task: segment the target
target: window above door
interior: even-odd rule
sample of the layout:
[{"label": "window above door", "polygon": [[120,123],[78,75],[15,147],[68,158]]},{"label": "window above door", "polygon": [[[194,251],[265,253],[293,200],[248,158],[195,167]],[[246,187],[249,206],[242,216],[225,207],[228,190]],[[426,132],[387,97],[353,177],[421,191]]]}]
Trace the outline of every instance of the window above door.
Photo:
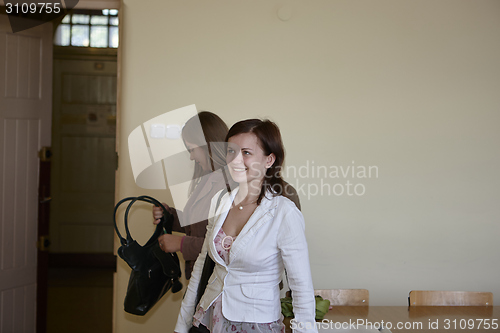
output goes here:
[{"label": "window above door", "polygon": [[114,9],[104,9],[102,10],[73,10],[70,14],[66,15],[62,21],[58,26],[54,38],[54,45],[61,46],[66,46],[98,48],[117,48],[119,43],[118,23],[119,25],[118,10]]}]

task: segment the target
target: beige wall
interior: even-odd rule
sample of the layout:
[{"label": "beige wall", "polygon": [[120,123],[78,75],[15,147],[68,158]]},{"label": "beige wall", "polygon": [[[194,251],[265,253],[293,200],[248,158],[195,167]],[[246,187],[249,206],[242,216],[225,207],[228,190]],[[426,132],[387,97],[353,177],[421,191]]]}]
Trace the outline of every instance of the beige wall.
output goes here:
[{"label": "beige wall", "polygon": [[[380,0],[374,1],[296,0],[166,0],[135,1],[123,0],[121,82],[119,197],[148,193],[169,201],[169,194],[164,191],[144,191],[134,184],[126,145],[128,134],[145,121],[167,111],[191,104],[217,113],[229,124],[248,117],[269,117],[280,125],[287,151],[287,166],[298,168],[305,165],[346,167],[373,166],[378,167],[378,178],[342,177],[314,177],[302,167],[302,177],[287,177],[301,193],[315,288],[368,288],[373,305],[405,305],[410,289],[435,289],[493,291],[496,305],[500,305],[500,269],[498,265],[500,225],[500,176],[500,62],[500,2],[495,0]],[[116,282],[116,332],[172,332],[181,295],[169,295],[145,318],[124,315],[122,304],[129,270],[120,259]],[[327,195],[327,187],[346,183],[364,185],[365,195]],[[276,14],[281,6],[289,6],[293,14],[289,21],[281,21]],[[313,195],[315,187],[323,184],[324,195]],[[138,232],[144,239],[151,230]]]}]

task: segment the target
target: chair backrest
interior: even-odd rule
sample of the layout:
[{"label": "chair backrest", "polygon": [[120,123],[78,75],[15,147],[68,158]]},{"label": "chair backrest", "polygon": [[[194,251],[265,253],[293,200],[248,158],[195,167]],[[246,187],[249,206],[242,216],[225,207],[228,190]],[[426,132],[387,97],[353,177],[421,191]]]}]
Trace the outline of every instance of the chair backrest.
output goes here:
[{"label": "chair backrest", "polygon": [[329,300],[332,306],[369,306],[369,294],[368,290],[364,289],[315,289],[315,295],[318,295],[325,299]]},{"label": "chair backrest", "polygon": [[412,290],[409,295],[409,305],[412,306],[493,306],[493,294],[490,292],[475,292],[453,291],[430,291]]}]

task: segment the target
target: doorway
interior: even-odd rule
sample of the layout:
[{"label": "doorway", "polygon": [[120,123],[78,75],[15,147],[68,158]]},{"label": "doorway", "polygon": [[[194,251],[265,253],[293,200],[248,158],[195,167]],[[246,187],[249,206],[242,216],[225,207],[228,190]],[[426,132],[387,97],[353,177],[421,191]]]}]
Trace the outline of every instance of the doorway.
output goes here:
[{"label": "doorway", "polygon": [[[74,11],[63,20],[62,25],[69,25],[70,43],[66,46],[54,46],[51,180],[50,238],[47,315],[47,333],[69,332],[111,333],[112,327],[113,276],[116,269],[116,258],[113,253],[114,230],[111,215],[114,206],[115,176],[117,157],[115,152],[117,79],[117,48],[72,46],[72,42],[85,43],[84,37],[74,35],[86,27],[89,37],[93,30],[92,21],[101,22],[105,18],[101,11],[89,10]],[[109,20],[96,28],[110,29]],[[62,36],[59,28],[54,35],[56,40]]]}]

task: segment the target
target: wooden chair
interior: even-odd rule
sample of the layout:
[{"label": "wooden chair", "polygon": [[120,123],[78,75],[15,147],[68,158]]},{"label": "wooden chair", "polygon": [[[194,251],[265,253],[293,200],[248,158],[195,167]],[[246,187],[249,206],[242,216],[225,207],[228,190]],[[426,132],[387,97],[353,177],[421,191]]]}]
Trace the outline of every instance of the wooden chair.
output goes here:
[{"label": "wooden chair", "polygon": [[364,289],[315,289],[315,294],[329,300],[331,306],[369,306],[369,294],[368,290]]},{"label": "wooden chair", "polygon": [[493,294],[490,292],[475,292],[453,291],[430,291],[412,290],[409,294],[409,305],[412,306],[493,306]]}]

